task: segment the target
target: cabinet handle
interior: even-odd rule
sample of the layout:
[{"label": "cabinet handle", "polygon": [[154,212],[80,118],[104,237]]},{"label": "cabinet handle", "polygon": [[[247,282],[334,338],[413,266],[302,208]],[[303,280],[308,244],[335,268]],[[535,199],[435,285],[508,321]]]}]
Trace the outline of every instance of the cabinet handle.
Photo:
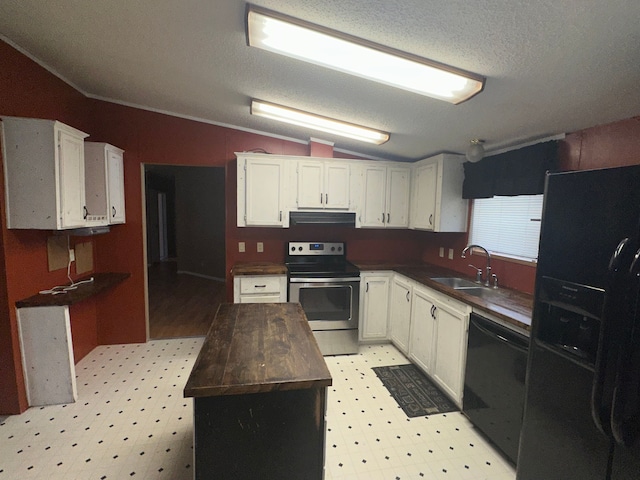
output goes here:
[{"label": "cabinet handle", "polygon": [[266,288],[266,284],[262,285],[254,285],[254,288]]},{"label": "cabinet handle", "polygon": [[115,218],[116,214],[116,210],[115,206],[112,206],[112,217]]},{"label": "cabinet handle", "polygon": [[382,223],[385,223],[385,212],[383,212],[382,215]]},{"label": "cabinet handle", "polygon": [[279,214],[279,221],[282,221],[282,211],[280,211]]},{"label": "cabinet handle", "polygon": [[429,224],[432,225],[433,225],[433,214],[430,214],[429,219]]},{"label": "cabinet handle", "polygon": [[367,283],[366,281],[366,286],[365,293],[368,293],[369,285],[368,281]]},{"label": "cabinet handle", "polygon": [[390,223],[390,213],[387,213],[387,223]]},{"label": "cabinet handle", "polygon": [[83,218],[85,221],[88,215],[88,211],[86,206],[83,206]]},{"label": "cabinet handle", "polygon": [[406,295],[406,299],[408,303],[410,300],[409,291],[407,291]]},{"label": "cabinet handle", "polygon": [[326,193],[325,196],[325,205],[329,204],[328,203],[328,193]]},{"label": "cabinet handle", "polygon": [[324,194],[320,193],[320,201],[322,205],[323,202],[323,195]]}]

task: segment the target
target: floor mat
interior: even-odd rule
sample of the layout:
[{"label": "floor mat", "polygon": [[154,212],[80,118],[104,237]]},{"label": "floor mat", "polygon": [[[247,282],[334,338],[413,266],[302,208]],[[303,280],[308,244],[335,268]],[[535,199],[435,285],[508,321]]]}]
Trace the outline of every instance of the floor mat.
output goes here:
[{"label": "floor mat", "polygon": [[372,368],[387,389],[408,417],[414,417],[458,411],[457,406],[450,401],[447,396],[440,391],[417,367],[412,364],[394,366],[376,367]]}]

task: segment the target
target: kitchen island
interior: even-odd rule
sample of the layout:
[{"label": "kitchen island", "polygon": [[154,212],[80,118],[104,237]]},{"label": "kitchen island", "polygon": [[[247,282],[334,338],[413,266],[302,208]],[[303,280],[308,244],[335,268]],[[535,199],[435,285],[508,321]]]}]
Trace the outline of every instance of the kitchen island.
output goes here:
[{"label": "kitchen island", "polygon": [[217,312],[184,390],[184,397],[194,397],[194,450],[196,479],[237,479],[254,478],[323,479],[324,461],[326,388],[332,384],[332,379],[300,305],[292,303],[270,304],[222,304]]}]

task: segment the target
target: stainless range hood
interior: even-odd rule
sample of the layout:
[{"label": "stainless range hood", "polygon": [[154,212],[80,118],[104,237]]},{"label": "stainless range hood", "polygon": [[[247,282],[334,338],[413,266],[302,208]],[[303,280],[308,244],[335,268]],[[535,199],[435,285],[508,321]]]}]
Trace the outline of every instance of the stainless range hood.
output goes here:
[{"label": "stainless range hood", "polygon": [[322,211],[306,212],[290,212],[290,225],[338,225],[355,227],[355,213],[351,212],[326,212]]}]

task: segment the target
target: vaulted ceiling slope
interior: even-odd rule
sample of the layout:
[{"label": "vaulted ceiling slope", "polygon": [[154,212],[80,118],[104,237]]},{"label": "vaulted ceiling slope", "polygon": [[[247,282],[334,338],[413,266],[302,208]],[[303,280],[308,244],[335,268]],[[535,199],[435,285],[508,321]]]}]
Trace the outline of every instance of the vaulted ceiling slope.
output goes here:
[{"label": "vaulted ceiling slope", "polygon": [[[444,151],[463,153],[472,138],[485,139],[487,151],[494,151],[533,140],[640,115],[640,4],[639,0],[371,0],[255,0],[256,5],[485,76],[485,90],[460,106],[449,104],[247,46],[245,35],[245,2],[238,0],[113,0],[89,2],[78,0],[1,0],[0,5],[0,37],[35,58],[88,96],[228,126],[306,141],[312,136],[334,142],[336,148],[380,158],[415,159]],[[250,116],[249,110],[251,97],[387,131],[392,140],[378,147]]]}]

